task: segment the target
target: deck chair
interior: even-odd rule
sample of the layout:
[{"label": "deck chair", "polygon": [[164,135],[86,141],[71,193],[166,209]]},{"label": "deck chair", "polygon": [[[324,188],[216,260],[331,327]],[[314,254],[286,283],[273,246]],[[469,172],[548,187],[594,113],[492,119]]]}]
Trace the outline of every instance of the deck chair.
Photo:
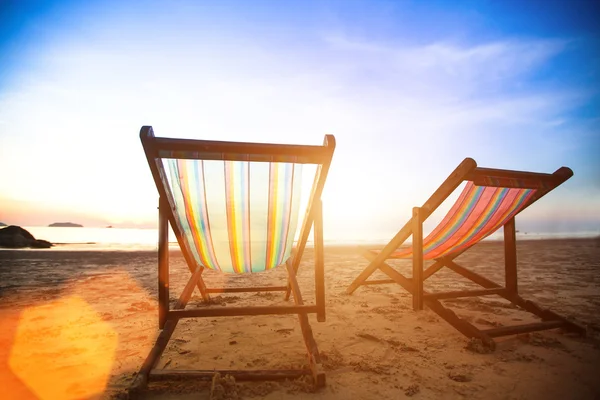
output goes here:
[{"label": "deck chair", "polygon": [[[518,291],[515,216],[546,194],[570,178],[574,174],[568,167],[561,167],[552,174],[483,168],[479,167],[473,159],[466,158],[422,206],[413,208],[412,217],[383,249],[366,251],[364,255],[371,262],[347,288],[347,293],[351,294],[362,285],[397,283],[411,294],[414,310],[422,310],[425,305],[469,338],[477,338],[491,348],[496,348],[493,338],[502,336],[555,328],[562,328],[583,334],[586,330],[572,322],[519,296]],[[519,307],[541,318],[542,322],[480,330],[469,322],[460,318],[450,309],[445,307],[439,300],[486,295],[499,295]],[[505,286],[498,284],[456,263],[454,259],[477,243],[502,227],[504,231]],[[448,268],[484,288],[483,289],[430,293],[424,290],[424,281],[444,267]],[[465,180],[467,184],[441,223],[423,240],[423,223]],[[387,263],[387,259],[401,259],[412,258],[412,278],[407,278]],[[389,279],[367,280],[376,270],[383,272]],[[399,248],[412,234],[412,245],[407,248]],[[431,260],[432,264],[424,270],[424,260]]]},{"label": "deck chair", "polygon": [[[326,134],[323,146],[263,144],[179,139],[155,137],[151,126],[144,126],[139,134],[159,196],[158,285],[158,302],[159,336],[131,386],[132,391],[143,389],[150,380],[189,377],[197,379],[211,379],[217,372],[230,375],[239,380],[269,380],[311,376],[316,387],[325,386],[325,375],[320,366],[320,356],[308,319],[308,313],[315,313],[319,322],[325,321],[325,302],[321,196],[335,147],[335,138]],[[181,371],[155,368],[180,319],[196,317],[254,316],[272,314],[297,314],[308,355],[308,368],[297,370],[255,370],[251,371],[229,370]],[[293,295],[294,305],[233,307],[227,306],[185,308],[196,287],[204,301],[209,302],[211,293],[282,291],[287,299]],[[232,287],[208,288],[201,275],[207,269],[229,274],[246,274],[267,271],[283,264],[288,272],[287,285],[259,287]],[[170,224],[191,274],[174,308],[169,307],[169,271],[168,228]],[[296,275],[312,227],[313,228],[315,255],[315,304],[304,303]],[[301,173],[303,164],[316,164],[314,180],[296,246],[292,249],[297,227],[300,204]]]}]

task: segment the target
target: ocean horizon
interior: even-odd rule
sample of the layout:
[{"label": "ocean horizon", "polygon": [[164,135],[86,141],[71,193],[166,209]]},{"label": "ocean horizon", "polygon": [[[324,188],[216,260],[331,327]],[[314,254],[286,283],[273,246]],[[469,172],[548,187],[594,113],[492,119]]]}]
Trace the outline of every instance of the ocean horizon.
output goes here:
[{"label": "ocean horizon", "polygon": [[[90,227],[58,227],[24,226],[36,239],[46,240],[54,244],[53,250],[80,251],[84,250],[89,251],[143,251],[156,250],[158,241],[158,228],[112,228]],[[361,230],[360,235],[353,236],[346,231],[344,236],[331,234],[328,240],[326,231],[324,242],[326,246],[358,246],[371,245],[375,246],[384,245],[392,238],[395,232],[391,232],[367,234]],[[522,240],[537,240],[583,238],[592,238],[600,236],[600,231],[586,231],[584,232],[517,232],[517,237]],[[503,239],[503,231],[499,230],[484,240],[491,241]],[[170,247],[178,248],[174,233],[170,230],[169,239]],[[306,245],[312,246],[312,233]],[[406,243],[411,243],[409,238]]]}]

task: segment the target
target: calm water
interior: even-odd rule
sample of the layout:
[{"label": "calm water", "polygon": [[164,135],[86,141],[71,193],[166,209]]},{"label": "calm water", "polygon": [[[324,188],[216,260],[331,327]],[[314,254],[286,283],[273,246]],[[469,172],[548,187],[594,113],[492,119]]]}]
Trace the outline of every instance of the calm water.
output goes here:
[{"label": "calm water", "polygon": [[[85,228],[57,227],[23,227],[38,239],[43,239],[56,244],[55,249],[68,250],[150,250],[157,249],[158,233],[157,229],[111,228]],[[372,240],[324,240],[328,244],[375,244],[384,244],[389,239],[386,237],[380,237]],[[170,229],[169,240],[172,247],[178,247],[173,233]],[[312,233],[308,241],[309,246],[312,244]]]},{"label": "calm water", "polygon": [[[101,250],[151,250],[157,248],[158,233],[156,229],[134,229],[112,228],[93,228],[53,227],[23,227],[38,239],[43,239],[56,244],[55,249],[74,250],[74,249],[87,250],[92,250],[96,249]],[[170,238],[174,241],[175,237],[171,234]]]},{"label": "calm water", "polygon": [[[157,249],[158,234],[157,229],[109,228],[74,228],[52,227],[24,227],[37,238],[47,240],[58,245],[53,248],[59,250],[153,250]],[[387,234],[368,235],[368,239],[351,238],[340,240],[324,240],[327,245],[379,245],[387,243],[396,232],[385,233]],[[582,232],[578,233],[517,233],[518,238],[525,239],[576,238],[594,237],[598,236],[600,232]],[[502,240],[502,230],[490,236],[487,240]],[[171,231],[170,236],[171,246],[177,247],[174,235]]]}]

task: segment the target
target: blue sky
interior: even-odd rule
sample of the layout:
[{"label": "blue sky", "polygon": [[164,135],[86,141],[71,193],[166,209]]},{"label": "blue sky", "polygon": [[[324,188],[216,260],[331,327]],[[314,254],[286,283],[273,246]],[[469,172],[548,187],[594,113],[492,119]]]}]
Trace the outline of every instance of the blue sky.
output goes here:
[{"label": "blue sky", "polygon": [[153,125],[157,135],[210,139],[319,144],[327,132],[336,135],[338,146],[324,196],[326,228],[332,236],[389,236],[410,217],[411,207],[422,203],[465,156],[473,157],[480,166],[550,172],[565,164],[575,170],[575,176],[518,218],[518,229],[539,232],[600,231],[600,35],[598,1],[407,1],[199,2],[185,1],[93,2],[0,2],[0,221],[23,225],[42,225],[65,219],[92,225],[154,225],[156,194],[137,134],[141,125]]}]

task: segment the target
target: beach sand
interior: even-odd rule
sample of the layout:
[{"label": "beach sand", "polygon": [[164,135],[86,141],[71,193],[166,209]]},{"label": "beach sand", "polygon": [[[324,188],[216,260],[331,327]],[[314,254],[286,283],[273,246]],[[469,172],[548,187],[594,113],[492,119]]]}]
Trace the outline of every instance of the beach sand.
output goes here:
[{"label": "beach sand", "polygon": [[[319,324],[313,314],[309,316],[327,375],[327,386],[314,394],[305,380],[234,384],[221,398],[250,398],[281,399],[395,399],[409,397],[422,399],[600,399],[600,239],[572,240],[522,241],[518,243],[520,294],[589,328],[586,339],[554,330],[497,339],[496,351],[482,354],[466,349],[470,341],[430,310],[413,312],[409,294],[394,284],[361,287],[350,297],[344,290],[367,264],[356,247],[325,248],[327,321]],[[0,386],[2,399],[57,398],[124,398],[135,372],[139,369],[157,335],[156,252],[96,252],[50,251],[0,251]],[[303,366],[307,359],[296,315],[182,319],[158,367],[167,369],[284,368]],[[524,323],[536,319],[495,296],[446,301],[461,316],[483,327]],[[501,242],[482,242],[458,258],[457,262],[493,280],[503,283],[503,248]],[[153,383],[141,398],[154,399],[210,399],[210,382],[186,381]],[[208,286],[282,285],[287,277],[284,267],[269,272],[247,276],[222,275],[208,271],[204,276]],[[281,293],[213,295],[217,307],[252,305],[286,304]],[[180,253],[171,252],[171,298],[174,303],[190,275]],[[307,250],[298,276],[306,302],[314,299],[313,250]],[[462,278],[444,269],[425,284],[428,291],[469,288]],[[188,306],[203,306],[196,292]],[[398,268],[408,270],[410,262],[403,261]]]}]

